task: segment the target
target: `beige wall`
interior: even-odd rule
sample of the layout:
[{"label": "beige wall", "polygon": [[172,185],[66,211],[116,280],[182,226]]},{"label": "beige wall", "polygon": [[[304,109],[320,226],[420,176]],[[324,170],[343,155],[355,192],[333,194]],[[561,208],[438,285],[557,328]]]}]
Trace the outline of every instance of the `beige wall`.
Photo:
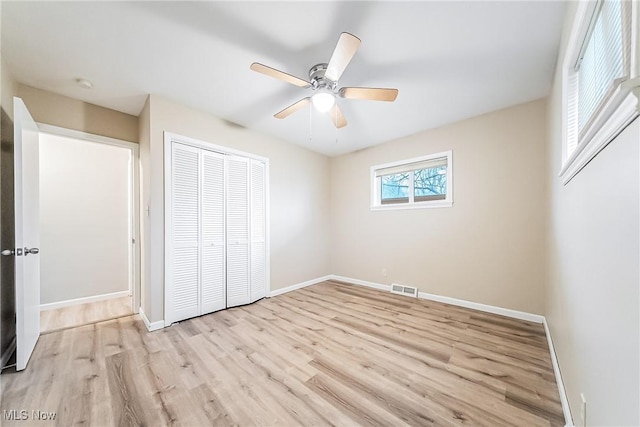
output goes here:
[{"label": "beige wall", "polygon": [[[440,128],[426,131],[331,160],[331,246],[330,269],[333,274],[385,284],[396,283],[418,287],[420,291],[534,313],[542,313],[545,274],[544,237],[546,200],[545,103],[541,100],[495,112]],[[426,209],[383,211],[370,211],[370,166],[439,152],[453,150],[453,207]],[[386,269],[389,275],[383,276],[381,269]]]},{"label": "beige wall", "polygon": [[[640,380],[639,247],[639,145],[640,129],[639,118],[602,151],[565,186],[559,177],[562,145],[561,100],[561,67],[557,68],[549,105],[550,222],[548,255],[550,260],[549,283],[545,313],[552,334],[575,425],[582,425],[580,414],[580,393],[584,393],[587,401],[587,425],[639,425]],[[575,2],[568,7],[561,53],[557,64],[562,64],[568,36],[576,8]]]},{"label": "beige wall", "polygon": [[12,120],[13,118],[13,96],[15,96],[17,92],[17,84],[8,68],[4,63],[4,62],[0,57],[0,90],[1,94],[0,99],[0,105]]},{"label": "beige wall", "polygon": [[40,235],[41,303],[45,304],[129,290],[129,163],[131,151],[125,148],[84,141],[47,134],[40,134]]},{"label": "beige wall", "polygon": [[138,118],[134,116],[39,89],[24,85],[18,83],[17,90],[17,95],[22,98],[35,121],[42,123],[133,142],[138,142]]},{"label": "beige wall", "polygon": [[143,192],[143,206],[150,205],[150,217],[143,217],[143,230],[149,230],[149,239],[144,241],[147,258],[150,263],[149,274],[143,287],[149,290],[150,311],[143,308],[151,321],[161,320],[164,316],[164,263],[163,132],[167,131],[269,158],[270,162],[270,217],[271,289],[274,290],[329,274],[327,251],[328,247],[329,195],[329,158],[295,145],[234,125],[209,114],[186,107],[156,95],[151,95],[149,101],[150,143],[148,149],[144,141],[141,145],[141,151],[148,151],[140,157],[149,156],[149,166],[142,165],[144,173],[143,182],[149,182]]}]

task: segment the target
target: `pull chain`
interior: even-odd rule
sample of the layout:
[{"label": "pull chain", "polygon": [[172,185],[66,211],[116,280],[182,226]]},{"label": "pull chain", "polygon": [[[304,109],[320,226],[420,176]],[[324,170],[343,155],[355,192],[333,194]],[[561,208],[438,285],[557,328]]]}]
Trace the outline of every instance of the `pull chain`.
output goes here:
[{"label": "pull chain", "polygon": [[337,103],[334,108],[334,122],[336,125],[335,127],[334,125],[335,131],[335,141],[336,145],[338,143],[338,139],[337,114],[338,110],[337,105]]},{"label": "pull chain", "polygon": [[309,108],[309,142],[311,145],[312,141],[312,112],[313,108]]}]

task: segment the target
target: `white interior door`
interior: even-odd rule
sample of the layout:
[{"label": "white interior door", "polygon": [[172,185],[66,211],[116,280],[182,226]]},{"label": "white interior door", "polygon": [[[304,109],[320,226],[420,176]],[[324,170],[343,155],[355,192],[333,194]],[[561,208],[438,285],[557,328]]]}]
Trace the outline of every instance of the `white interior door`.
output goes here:
[{"label": "white interior door", "polygon": [[227,178],[226,182],[227,190],[227,307],[231,307],[250,303],[249,267],[249,159],[236,156],[227,156]]},{"label": "white interior door", "polygon": [[15,179],[15,235],[16,247],[15,251],[16,319],[16,370],[24,370],[40,336],[40,260],[38,255],[40,242],[39,235],[39,134],[38,127],[21,99],[14,97],[14,139],[15,161],[14,165]]}]

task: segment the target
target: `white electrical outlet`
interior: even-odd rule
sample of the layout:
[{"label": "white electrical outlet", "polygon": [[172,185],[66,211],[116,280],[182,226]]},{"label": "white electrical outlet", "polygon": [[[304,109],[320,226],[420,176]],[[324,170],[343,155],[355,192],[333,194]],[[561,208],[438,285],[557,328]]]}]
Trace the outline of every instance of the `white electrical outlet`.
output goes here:
[{"label": "white electrical outlet", "polygon": [[388,269],[384,268],[382,270],[382,275],[383,277],[387,277],[387,270]]},{"label": "white electrical outlet", "polygon": [[587,426],[587,402],[583,392],[580,394],[581,402],[581,416],[582,426],[585,427]]}]

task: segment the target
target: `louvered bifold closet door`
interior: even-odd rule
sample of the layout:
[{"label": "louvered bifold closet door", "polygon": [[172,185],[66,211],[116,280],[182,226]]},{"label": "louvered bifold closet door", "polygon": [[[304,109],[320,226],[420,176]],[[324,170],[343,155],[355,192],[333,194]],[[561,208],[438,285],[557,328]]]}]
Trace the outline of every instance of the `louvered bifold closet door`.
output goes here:
[{"label": "louvered bifold closet door", "polygon": [[172,222],[171,226],[172,238],[171,252],[172,262],[172,277],[168,278],[171,282],[168,312],[170,316],[169,322],[173,322],[199,315],[199,245],[200,155],[200,150],[183,144],[173,143],[172,148],[172,184],[171,188],[172,206]]},{"label": "louvered bifold closet door", "polygon": [[201,216],[202,225],[201,242],[201,315],[226,308],[225,257],[225,155],[202,150],[202,196],[201,203],[202,207]]},{"label": "louvered bifold closet door", "polygon": [[247,158],[232,156],[227,156],[226,174],[227,196],[227,295],[227,307],[231,307],[250,303],[249,271],[249,167],[250,163]]},{"label": "louvered bifold closet door", "polygon": [[250,184],[251,218],[251,225],[250,229],[251,235],[250,255],[251,259],[250,266],[251,302],[255,301],[266,296],[267,289],[266,272],[266,177],[265,164],[255,160],[251,160],[250,172],[251,176]]}]

